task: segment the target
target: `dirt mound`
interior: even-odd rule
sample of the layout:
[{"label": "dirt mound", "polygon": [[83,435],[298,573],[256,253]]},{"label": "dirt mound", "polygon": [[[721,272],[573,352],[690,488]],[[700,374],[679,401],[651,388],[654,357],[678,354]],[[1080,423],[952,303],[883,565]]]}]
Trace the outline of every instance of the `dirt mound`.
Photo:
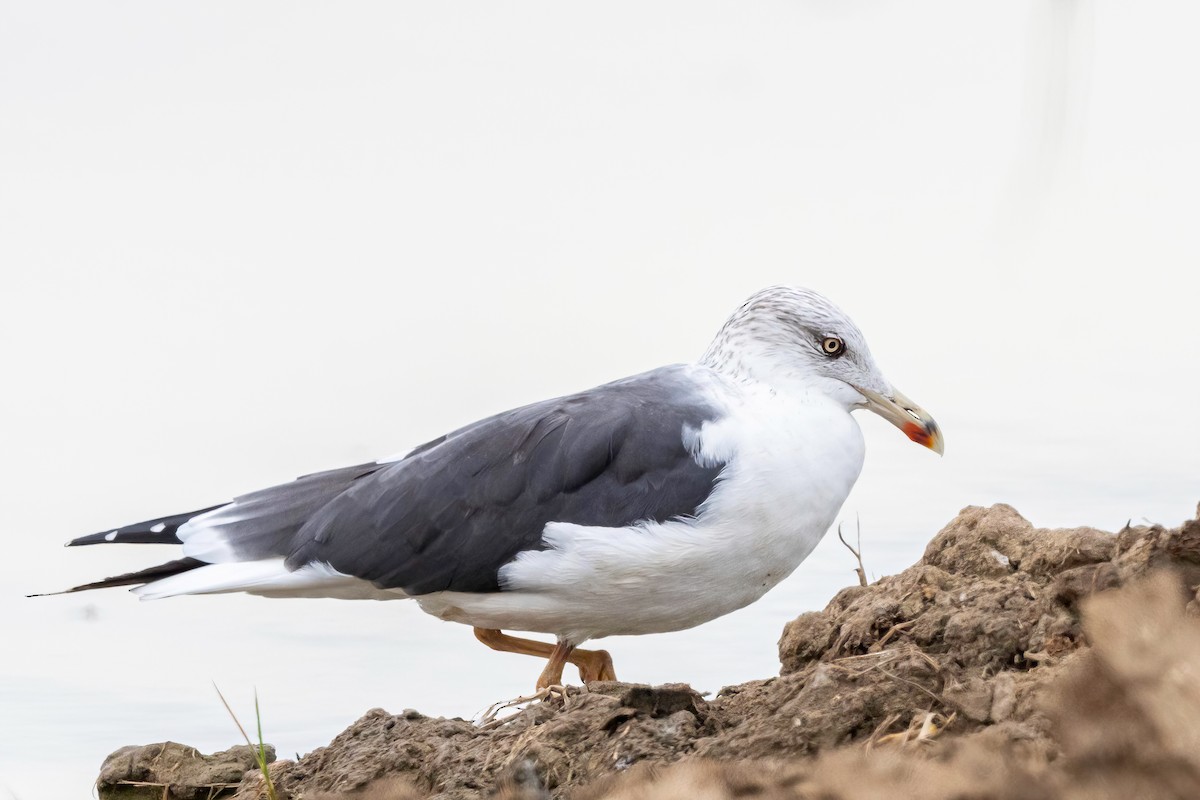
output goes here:
[{"label": "dirt mound", "polygon": [[[204,755],[194,748],[174,742],[165,742],[148,745],[124,747],[110,755],[103,764],[97,782],[98,794],[105,800],[139,800],[143,798],[158,800],[209,800],[238,786],[247,771],[256,767],[255,750],[243,744],[211,755]],[[268,746],[266,754],[268,760],[275,760],[274,750]]]},{"label": "dirt mound", "polygon": [[[966,509],[933,539],[920,562],[900,574],[841,591],[823,611],[804,614],[788,625],[780,642],[781,676],[725,689],[707,702],[685,686],[645,687],[609,683],[531,707],[496,725],[481,727],[465,721],[371,711],[324,748],[272,769],[283,796],[299,797],[572,798],[858,798],[914,796],[925,798],[1200,797],[1200,622],[1193,618],[1200,575],[1200,520],[1176,528],[1138,527],[1111,534],[1091,529],[1037,530],[1008,506]],[[237,797],[258,797],[258,780],[248,776]],[[1138,580],[1158,567],[1163,573],[1148,582]]]}]

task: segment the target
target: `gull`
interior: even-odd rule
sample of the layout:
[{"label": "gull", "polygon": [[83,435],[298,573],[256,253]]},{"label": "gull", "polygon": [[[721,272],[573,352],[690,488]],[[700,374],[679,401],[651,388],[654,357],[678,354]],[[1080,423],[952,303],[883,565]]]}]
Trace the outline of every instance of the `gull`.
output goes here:
[{"label": "gull", "polygon": [[[852,411],[865,408],[880,415],[917,443],[942,454],[943,437],[932,417],[892,386],[876,365],[860,330],[846,314],[814,290],[776,285],[754,294],[731,315],[698,361],[665,367],[488,417],[421,445],[400,457],[312,474],[199,511],[161,517],[72,540],[67,546],[118,543],[182,545],[181,559],[76,587],[67,592],[128,585],[142,599],[233,591],[266,596],[412,600],[434,617],[472,626],[477,639],[492,649],[546,658],[536,689],[561,685],[565,663],[575,664],[584,683],[617,678],[609,653],[578,647],[591,639],[685,630],[747,606],[794,571],[830,528],[864,464],[865,442]],[[504,631],[550,634],[554,643],[513,636]]]}]

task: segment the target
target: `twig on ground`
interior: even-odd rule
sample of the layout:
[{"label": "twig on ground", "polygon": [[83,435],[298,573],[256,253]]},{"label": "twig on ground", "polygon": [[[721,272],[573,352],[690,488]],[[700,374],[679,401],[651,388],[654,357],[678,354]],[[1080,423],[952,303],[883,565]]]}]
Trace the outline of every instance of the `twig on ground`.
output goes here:
[{"label": "twig on ground", "polygon": [[858,565],[855,570],[858,577],[860,586],[864,587],[868,586],[867,578],[861,554],[861,522],[856,517],[857,536],[856,541],[858,545],[858,549],[849,545],[843,535],[840,522],[837,531],[838,537],[841,542],[854,556]]},{"label": "twig on ground", "polygon": [[872,647],[882,648],[896,633],[902,633],[915,624],[916,620],[910,620],[892,626]]},{"label": "twig on ground", "polygon": [[[561,685],[554,685],[540,690],[531,695],[518,697],[511,700],[498,702],[489,707],[481,716],[478,725],[481,729],[488,729],[508,722],[512,717],[499,718],[498,715],[504,710],[522,705],[554,698],[561,698],[565,709],[569,692],[568,687]],[[580,690],[586,692],[586,686]],[[570,687],[572,691],[576,687]]]},{"label": "twig on ground", "polygon": [[892,679],[906,684],[926,694],[944,707],[951,707],[951,704],[941,696],[916,682],[895,674],[884,669],[878,663],[871,668]]},{"label": "twig on ground", "polygon": [[[911,643],[902,642],[889,650],[880,649],[861,654],[840,657],[827,663],[831,666],[842,670],[848,674],[857,677],[904,657],[914,657],[926,663],[935,673],[942,674],[942,667],[938,661]],[[870,664],[860,670],[852,671],[846,662],[856,662],[870,660]]]},{"label": "twig on ground", "polygon": [[954,721],[958,712],[952,712],[949,717],[943,718],[942,724],[936,724],[940,715],[929,712],[922,723],[921,730],[917,737],[917,741],[925,742],[931,740]]},{"label": "twig on ground", "polygon": [[883,721],[879,723],[867,740],[864,746],[866,750],[870,751],[889,727],[901,718],[901,715],[897,713],[891,713]]},{"label": "twig on ground", "polygon": [[[957,716],[956,712],[946,717],[931,711],[915,714],[905,730],[876,738],[874,733],[867,743],[868,748],[875,744],[882,745],[895,744],[904,745],[910,742],[929,744],[943,731],[953,723]],[[898,719],[900,715],[892,715],[884,722],[887,723],[876,730],[884,729]]]}]

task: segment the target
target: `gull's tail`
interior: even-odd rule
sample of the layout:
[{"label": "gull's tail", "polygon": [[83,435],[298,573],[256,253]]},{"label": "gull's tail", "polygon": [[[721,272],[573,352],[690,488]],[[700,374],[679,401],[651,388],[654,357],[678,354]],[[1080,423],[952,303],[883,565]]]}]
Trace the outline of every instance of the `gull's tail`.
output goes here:
[{"label": "gull's tail", "polygon": [[28,595],[30,597],[57,595],[97,589],[125,586],[136,586],[175,576],[206,565],[206,563],[197,559],[186,557],[142,570],[111,577],[57,592]]},{"label": "gull's tail", "polygon": [[383,465],[376,462],[307,475],[293,481],[237,497],[232,502],[190,512],[156,518],[72,539],[67,546],[106,544],[181,544],[183,557],[165,563],[78,586],[56,594],[129,585],[142,600],[184,594],[203,594],[241,591],[271,596],[354,597],[395,597],[366,582],[335,571],[325,563],[287,566],[286,559],[294,550],[294,537],[311,517],[360,478],[378,471]]},{"label": "gull's tail", "polygon": [[[115,543],[152,544],[182,544],[177,531],[190,519],[222,507],[218,505],[195,511],[152,519],[101,532],[79,537],[67,542],[66,547]],[[63,591],[29,595],[31,597],[70,593],[89,590],[125,586],[136,586],[175,576],[206,565],[204,561],[189,557],[184,557],[138,571],[126,573],[70,588]]]}]

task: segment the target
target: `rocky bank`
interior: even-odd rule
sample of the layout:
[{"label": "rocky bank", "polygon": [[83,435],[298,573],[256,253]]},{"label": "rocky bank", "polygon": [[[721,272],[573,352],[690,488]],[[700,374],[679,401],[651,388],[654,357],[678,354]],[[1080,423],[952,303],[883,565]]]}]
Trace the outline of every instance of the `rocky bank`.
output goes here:
[{"label": "rocky bank", "polygon": [[[660,798],[984,798],[1196,798],[1200,787],[1200,519],[1173,529],[1156,526],[1129,527],[1116,534],[1086,528],[1037,530],[1011,507],[967,508],[933,538],[918,564],[869,586],[845,588],[820,612],[805,613],[786,626],[779,644],[780,675],[727,688],[708,700],[683,685],[650,687],[609,682],[570,692],[488,725],[372,709],[330,743],[295,761],[277,761],[270,767],[278,796],[295,800],[469,798],[624,800]],[[214,797],[215,783],[202,790],[135,767],[139,751],[125,748],[106,761],[100,783],[102,799],[139,784],[162,786],[165,798]],[[243,800],[265,796],[265,786],[256,771],[225,792]]]}]

